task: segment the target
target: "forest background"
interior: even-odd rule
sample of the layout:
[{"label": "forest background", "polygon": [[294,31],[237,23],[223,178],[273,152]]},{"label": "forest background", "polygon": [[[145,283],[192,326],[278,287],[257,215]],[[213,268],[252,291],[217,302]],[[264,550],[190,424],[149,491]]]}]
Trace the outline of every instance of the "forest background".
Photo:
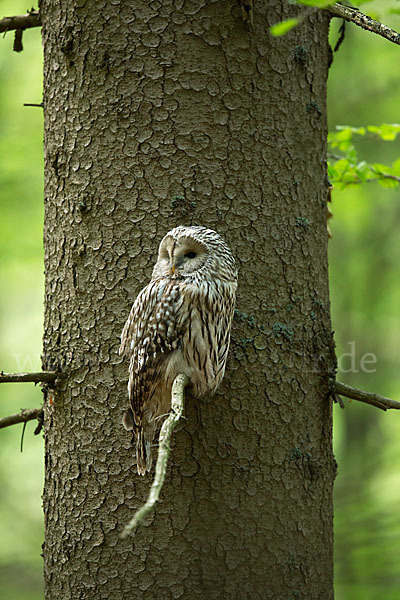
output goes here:
[{"label": "forest background", "polygon": [[[12,52],[13,34],[0,41],[0,370],[7,372],[40,370],[43,320],[43,255],[42,238],[43,216],[43,114],[39,107],[24,107],[23,103],[40,103],[42,94],[42,50],[39,29],[24,33],[24,51],[19,54]],[[339,362],[339,380],[354,386],[400,400],[400,271],[400,187],[386,190],[374,182],[333,190],[330,251],[330,274],[332,315]],[[384,413],[368,405],[345,401],[345,410],[334,407],[335,456],[339,466],[335,489],[335,600],[373,600],[378,597],[397,600],[400,594],[400,571],[398,567],[400,544],[400,414],[393,412]],[[43,598],[41,546],[43,539],[41,499],[43,480],[43,441],[41,436],[33,437],[34,423],[27,424],[22,454],[20,450],[21,425],[0,431],[0,587],[2,600],[38,600]],[[339,125],[364,126],[400,122],[400,47],[348,24],[344,42],[334,58],[329,77],[328,94],[328,115],[331,132]],[[3,384],[0,391],[0,417],[17,412],[21,408],[38,407],[41,402],[41,390],[30,384]],[[356,145],[359,157],[373,163],[389,164],[400,158],[400,138],[388,143],[368,134],[360,137]],[[381,0],[363,5],[362,9],[399,31],[400,15],[390,11],[397,3]],[[26,13],[27,5],[21,1],[0,0],[0,16]],[[335,46],[341,21],[335,19],[331,29],[331,45]]]}]

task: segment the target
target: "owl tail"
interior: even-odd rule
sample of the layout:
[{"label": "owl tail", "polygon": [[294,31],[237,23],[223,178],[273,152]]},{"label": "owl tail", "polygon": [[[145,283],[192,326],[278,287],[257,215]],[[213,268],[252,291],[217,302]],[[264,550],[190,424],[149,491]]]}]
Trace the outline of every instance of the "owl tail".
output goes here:
[{"label": "owl tail", "polygon": [[155,423],[150,423],[136,424],[131,407],[124,414],[122,422],[125,429],[133,432],[132,443],[136,443],[137,470],[139,475],[145,475],[146,471],[150,471],[152,462],[151,451],[151,447],[155,432]]},{"label": "owl tail", "polygon": [[136,434],[136,447],[137,469],[139,475],[145,475],[146,471],[150,471],[152,462],[151,451],[151,441],[143,428],[140,428]]}]

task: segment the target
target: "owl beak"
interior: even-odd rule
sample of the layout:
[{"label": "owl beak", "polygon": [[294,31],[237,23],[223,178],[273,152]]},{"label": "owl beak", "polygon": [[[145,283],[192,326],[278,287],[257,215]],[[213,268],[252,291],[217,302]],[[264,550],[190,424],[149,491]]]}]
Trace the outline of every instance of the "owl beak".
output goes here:
[{"label": "owl beak", "polygon": [[174,276],[175,270],[175,266],[173,263],[171,266],[171,272]]}]

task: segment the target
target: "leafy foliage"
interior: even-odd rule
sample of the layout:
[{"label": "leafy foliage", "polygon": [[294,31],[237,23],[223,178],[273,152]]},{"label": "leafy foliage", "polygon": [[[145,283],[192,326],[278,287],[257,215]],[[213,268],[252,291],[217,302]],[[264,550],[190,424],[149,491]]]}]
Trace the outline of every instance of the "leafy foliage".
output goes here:
[{"label": "leafy foliage", "polygon": [[359,158],[356,148],[357,138],[375,137],[384,141],[394,141],[400,132],[400,124],[383,124],[379,126],[356,127],[346,126],[337,126],[335,132],[329,133],[328,138],[329,149],[328,158],[328,176],[330,180],[339,190],[351,185],[356,185],[368,182],[376,182],[384,188],[396,188],[400,182],[400,159],[396,160],[391,166],[379,163],[370,163]]}]

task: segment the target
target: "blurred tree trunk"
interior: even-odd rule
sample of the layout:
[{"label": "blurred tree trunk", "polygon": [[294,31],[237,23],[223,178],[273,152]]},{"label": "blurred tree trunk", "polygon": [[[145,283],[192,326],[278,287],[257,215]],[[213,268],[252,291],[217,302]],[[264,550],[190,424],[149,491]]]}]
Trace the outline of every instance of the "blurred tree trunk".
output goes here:
[{"label": "blurred tree trunk", "polygon": [[[47,370],[59,364],[68,376],[46,406],[45,555],[46,600],[85,598],[115,600],[182,598],[332,599],[332,488],[334,472],[331,444],[331,414],[327,380],[334,363],[330,323],[327,264],[325,147],[326,133],[325,95],[328,64],[328,18],[317,11],[284,38],[273,39],[267,26],[289,16],[286,1],[255,2],[251,25],[246,9],[234,1],[93,2],[82,0],[42,0],[45,128],[45,233],[46,304],[43,364]],[[187,397],[185,419],[176,435],[162,501],[150,523],[127,541],[119,538],[122,528],[146,497],[152,477],[138,478],[129,437],[119,422],[127,403],[126,383],[128,365],[117,356],[120,332],[135,296],[149,278],[160,239],[172,226],[191,223],[211,226],[225,237],[240,264],[239,297],[226,379],[216,397],[197,401]]]}]

